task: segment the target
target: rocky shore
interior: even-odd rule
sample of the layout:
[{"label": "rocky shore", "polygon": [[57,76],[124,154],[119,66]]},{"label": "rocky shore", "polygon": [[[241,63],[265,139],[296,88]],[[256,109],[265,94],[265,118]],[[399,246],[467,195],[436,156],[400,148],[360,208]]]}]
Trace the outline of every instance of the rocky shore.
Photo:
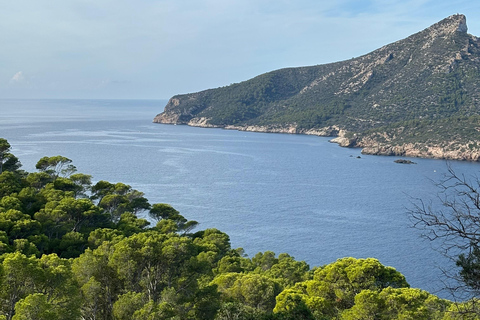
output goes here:
[{"label": "rocky shore", "polygon": [[364,137],[359,137],[355,134],[347,135],[346,131],[340,130],[338,136],[330,141],[336,143],[343,147],[356,147],[362,149],[362,154],[390,156],[398,156],[426,158],[469,161],[476,162],[480,161],[480,153],[477,148],[473,149],[469,146],[474,142],[462,143],[454,141],[446,141],[441,144],[435,143],[421,143],[419,142],[413,143],[393,144],[388,142],[381,142],[368,136]]},{"label": "rocky shore", "polygon": [[322,128],[312,129],[304,129],[298,128],[294,125],[278,126],[237,125],[216,126],[209,123],[207,118],[194,118],[186,122],[181,122],[176,114],[169,118],[167,114],[163,113],[154,118],[154,123],[173,124],[182,124],[196,127],[213,128],[221,128],[231,130],[270,133],[302,134],[329,137],[333,137],[329,142],[336,143],[341,147],[362,148],[362,154],[387,156],[429,158],[437,159],[458,160],[477,162],[480,161],[480,152],[470,149],[468,144],[458,144],[453,141],[447,142],[441,145],[430,145],[422,143],[409,143],[394,145],[378,141],[368,137],[360,137],[356,134],[348,132],[336,126],[330,126]]}]

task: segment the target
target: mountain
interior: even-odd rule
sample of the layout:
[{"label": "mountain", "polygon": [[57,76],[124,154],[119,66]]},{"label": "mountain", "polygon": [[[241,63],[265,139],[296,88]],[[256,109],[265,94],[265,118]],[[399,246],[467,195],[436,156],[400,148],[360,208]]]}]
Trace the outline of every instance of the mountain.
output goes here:
[{"label": "mountain", "polygon": [[392,43],[365,55],[345,61],[315,66],[282,69],[263,74],[246,81],[219,88],[188,94],[176,95],[170,99],[163,112],[154,118],[153,122],[254,131],[299,133],[338,137],[333,140],[343,146],[363,148],[362,153],[375,154],[426,157],[480,161],[480,91],[480,39],[467,33],[466,17],[457,13],[405,39]]}]

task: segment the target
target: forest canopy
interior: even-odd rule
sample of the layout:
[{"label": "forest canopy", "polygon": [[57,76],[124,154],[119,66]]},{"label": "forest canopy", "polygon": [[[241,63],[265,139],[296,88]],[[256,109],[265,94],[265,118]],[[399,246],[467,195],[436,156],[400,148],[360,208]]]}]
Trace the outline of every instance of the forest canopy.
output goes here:
[{"label": "forest canopy", "polygon": [[463,319],[464,313],[475,301],[456,304],[419,289],[411,288],[402,274],[372,258],[364,259],[342,258],[330,264],[313,268],[286,253],[260,252],[250,258],[239,248],[232,248],[228,234],[216,229],[197,230],[198,222],[188,220],[167,203],[150,204],[143,193],[122,182],[94,181],[90,175],[77,172],[72,160],[62,156],[42,157],[37,164],[37,172],[24,172],[6,139],[0,140],[0,319],[133,319],[140,320],[173,319]]}]

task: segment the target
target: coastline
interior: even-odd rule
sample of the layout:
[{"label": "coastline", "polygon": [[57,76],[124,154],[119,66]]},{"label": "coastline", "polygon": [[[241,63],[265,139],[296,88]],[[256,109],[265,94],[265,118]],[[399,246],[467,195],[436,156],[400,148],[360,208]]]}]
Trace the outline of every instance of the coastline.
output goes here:
[{"label": "coastline", "polygon": [[211,128],[219,128],[230,130],[244,131],[266,133],[274,133],[297,134],[312,135],[324,137],[332,137],[330,142],[335,143],[342,147],[351,148],[361,148],[361,154],[374,155],[404,157],[438,159],[475,162],[480,162],[480,153],[474,150],[470,150],[468,144],[458,144],[453,141],[447,142],[443,145],[434,144],[430,145],[423,143],[390,144],[387,142],[381,142],[370,137],[362,137],[354,133],[346,131],[335,125],[316,129],[301,129],[292,124],[284,126],[278,125],[265,126],[247,125],[213,125],[209,123],[207,118],[194,118],[187,122],[179,121],[178,115],[171,117],[167,116],[163,113],[156,116],[153,121],[155,123],[165,124],[186,125],[194,127]]}]

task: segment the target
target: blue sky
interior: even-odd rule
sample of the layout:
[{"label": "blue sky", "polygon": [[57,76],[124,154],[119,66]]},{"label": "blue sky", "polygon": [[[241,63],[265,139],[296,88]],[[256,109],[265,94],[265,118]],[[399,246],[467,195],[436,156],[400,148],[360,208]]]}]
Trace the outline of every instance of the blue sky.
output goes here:
[{"label": "blue sky", "polygon": [[422,30],[455,13],[466,14],[469,33],[480,37],[480,1],[409,0],[397,1],[342,0],[338,1],[310,0],[102,0],[0,0],[0,98],[87,98],[142,99],[167,99],[176,94],[193,92],[246,80],[260,74],[280,68],[321,64],[343,60],[361,55]]}]

